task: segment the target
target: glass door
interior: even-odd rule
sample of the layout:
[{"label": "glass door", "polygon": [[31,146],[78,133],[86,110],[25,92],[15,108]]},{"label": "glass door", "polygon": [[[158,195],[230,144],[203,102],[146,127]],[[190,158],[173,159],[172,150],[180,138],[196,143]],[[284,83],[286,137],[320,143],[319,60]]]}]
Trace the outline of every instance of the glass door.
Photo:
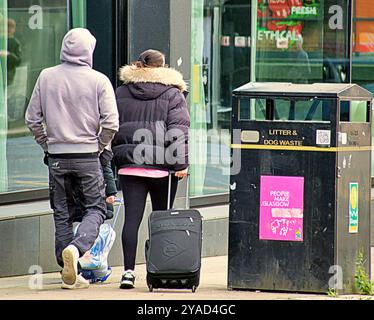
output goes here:
[{"label": "glass door", "polygon": [[192,197],[228,193],[230,165],[230,129],[232,105],[231,96],[234,89],[250,81],[251,65],[251,47],[250,35],[251,29],[251,0],[232,0],[228,1],[208,0],[202,1],[194,0],[192,16],[192,75],[190,101],[191,124],[191,149],[190,153],[191,161],[191,174],[190,193]]}]

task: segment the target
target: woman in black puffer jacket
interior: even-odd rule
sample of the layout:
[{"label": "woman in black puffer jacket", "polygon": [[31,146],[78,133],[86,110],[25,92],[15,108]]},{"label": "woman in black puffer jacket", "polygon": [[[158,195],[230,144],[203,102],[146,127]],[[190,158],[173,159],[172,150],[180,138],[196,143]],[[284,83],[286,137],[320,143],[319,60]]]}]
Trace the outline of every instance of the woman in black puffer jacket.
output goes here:
[{"label": "woman in black puffer jacket", "polygon": [[120,70],[120,78],[124,83],[116,92],[120,127],[112,142],[112,148],[114,155],[114,162],[119,170],[119,179],[125,202],[125,222],[122,233],[122,243],[124,258],[124,273],[121,280],[121,288],[126,289],[134,287],[135,275],[134,271],[139,227],[143,217],[147,195],[150,194],[153,210],[163,210],[167,209],[168,177],[169,170],[175,172],[172,178],[170,207],[172,207],[177,189],[178,179],[186,177],[188,168],[188,131],[190,124],[190,119],[187,104],[185,99],[187,87],[182,75],[176,70],[165,67],[165,57],[161,52],[154,50],[147,50],[141,54],[137,62]]}]

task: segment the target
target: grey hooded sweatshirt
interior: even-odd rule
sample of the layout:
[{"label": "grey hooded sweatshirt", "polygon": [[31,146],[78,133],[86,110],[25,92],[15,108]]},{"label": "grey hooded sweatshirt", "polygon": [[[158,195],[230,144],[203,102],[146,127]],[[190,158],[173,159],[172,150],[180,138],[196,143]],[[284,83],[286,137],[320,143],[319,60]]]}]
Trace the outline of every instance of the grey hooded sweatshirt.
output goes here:
[{"label": "grey hooded sweatshirt", "polygon": [[61,64],[51,68],[44,69],[39,76],[26,112],[26,124],[33,134],[37,143],[46,151],[53,154],[90,153],[100,151],[109,144],[113,136],[118,130],[118,114],[115,95],[110,81],[106,76],[92,69],[94,49],[97,41],[87,29],[77,28],[69,31],[64,37],[61,52]]}]

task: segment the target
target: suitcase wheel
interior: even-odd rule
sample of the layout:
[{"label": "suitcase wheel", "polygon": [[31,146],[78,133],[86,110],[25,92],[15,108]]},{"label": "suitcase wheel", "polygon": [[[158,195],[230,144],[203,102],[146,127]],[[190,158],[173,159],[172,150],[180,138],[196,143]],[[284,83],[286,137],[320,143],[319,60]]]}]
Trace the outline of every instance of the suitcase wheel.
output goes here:
[{"label": "suitcase wheel", "polygon": [[193,293],[195,293],[197,288],[195,285],[194,286],[193,285],[191,289]]},{"label": "suitcase wheel", "polygon": [[153,292],[153,286],[152,285],[148,285],[149,292]]}]

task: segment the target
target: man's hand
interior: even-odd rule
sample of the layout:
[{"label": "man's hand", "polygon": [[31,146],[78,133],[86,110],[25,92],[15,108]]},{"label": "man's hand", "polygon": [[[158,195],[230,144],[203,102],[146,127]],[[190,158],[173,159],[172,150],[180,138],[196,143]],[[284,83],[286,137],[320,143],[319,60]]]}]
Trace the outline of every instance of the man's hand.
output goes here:
[{"label": "man's hand", "polygon": [[188,168],[185,169],[180,171],[175,172],[175,176],[179,178],[183,178],[187,176],[188,174]]}]

